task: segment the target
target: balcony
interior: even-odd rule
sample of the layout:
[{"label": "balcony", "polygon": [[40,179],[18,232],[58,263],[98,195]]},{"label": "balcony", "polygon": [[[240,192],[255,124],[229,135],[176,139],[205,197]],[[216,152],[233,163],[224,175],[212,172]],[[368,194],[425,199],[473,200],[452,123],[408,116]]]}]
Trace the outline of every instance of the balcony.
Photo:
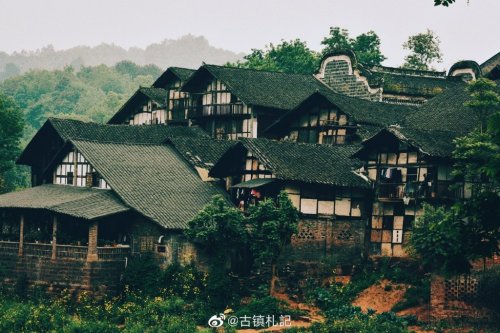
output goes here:
[{"label": "balcony", "polygon": [[377,188],[376,195],[378,199],[389,201],[397,200],[402,200],[405,198],[430,198],[453,199],[463,198],[463,186],[453,187],[456,183],[451,181],[444,181],[430,182],[430,187],[427,182],[411,181],[413,182],[401,183],[378,183]]},{"label": "balcony", "polygon": [[[58,244],[55,248],[55,259],[71,259],[75,260],[86,261],[88,256],[88,246],[62,245]],[[116,247],[97,247],[97,261],[121,261],[130,256],[130,247],[125,245],[121,245]],[[53,258],[53,245],[45,243],[23,243],[23,249],[22,256],[33,256],[41,258]],[[0,241],[0,255],[19,256],[19,242]]]},{"label": "balcony", "polygon": [[207,105],[191,107],[188,113],[190,118],[195,118],[215,116],[225,116],[242,115],[247,114],[246,109],[243,104],[223,104],[219,105]]}]

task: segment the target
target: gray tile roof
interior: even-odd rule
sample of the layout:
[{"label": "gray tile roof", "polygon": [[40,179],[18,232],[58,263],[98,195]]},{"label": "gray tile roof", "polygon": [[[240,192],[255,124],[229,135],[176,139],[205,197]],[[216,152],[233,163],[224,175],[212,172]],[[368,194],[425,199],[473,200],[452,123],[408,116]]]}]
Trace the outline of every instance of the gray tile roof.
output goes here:
[{"label": "gray tile roof", "polygon": [[122,200],[133,209],[168,229],[183,229],[187,227],[187,222],[193,218],[204,206],[210,202],[213,196],[224,192],[210,183],[203,182],[195,172],[179,154],[172,147],[163,145],[120,144],[88,141],[72,140],[73,144],[96,169]]},{"label": "gray tile roof", "polygon": [[156,79],[152,86],[152,87],[156,87],[160,88],[165,87],[175,80],[179,80],[183,82],[187,81],[195,71],[194,69],[190,69],[178,67],[169,67]]},{"label": "gray tile roof", "polygon": [[[245,139],[241,138],[239,143],[251,152],[277,179],[315,184],[322,184],[345,187],[369,188],[370,184],[362,178],[352,171],[362,166],[362,161],[350,157],[362,146],[358,145],[326,145],[299,143],[264,139]],[[234,154],[236,147],[225,154],[212,170],[215,176],[219,176],[228,171],[226,165],[238,157]]]},{"label": "gray tile roof", "polygon": [[359,126],[357,133],[362,139],[367,139],[386,126],[397,124],[402,124],[407,116],[415,112],[416,107],[412,106],[391,104],[380,102],[375,102],[363,99],[351,97],[337,93],[328,89],[322,89],[321,91],[315,92],[306,99],[295,109],[285,114],[273,124],[265,130],[266,133],[275,129],[288,123],[303,112],[309,112],[311,103],[318,103],[318,101],[326,101],[337,107]]},{"label": "gray tile roof", "polygon": [[294,74],[247,69],[210,65],[203,65],[185,84],[182,89],[189,92],[194,92],[198,91],[204,78],[208,76],[212,76],[220,80],[239,98],[245,103],[250,105],[285,110],[292,110],[301,102],[311,94],[319,89],[328,89],[325,85],[318,80],[313,75],[299,74]]},{"label": "gray tile roof", "polygon": [[173,146],[188,162],[194,166],[209,169],[218,161],[229,148],[236,144],[235,141],[222,140],[218,140],[207,138],[179,137],[170,137],[168,140]]},{"label": "gray tile roof", "polygon": [[127,143],[159,144],[164,142],[167,138],[176,136],[199,137],[208,137],[208,134],[199,127],[173,126],[159,125],[146,125],[142,126],[126,125],[119,125],[99,124],[91,122],[84,122],[75,120],[52,118],[48,120],[64,140],[73,139],[80,139],[106,142]]},{"label": "gray tile roof", "polygon": [[[431,99],[426,103],[418,107],[415,112],[408,114],[404,122],[404,126],[427,130],[436,130],[457,132],[465,134],[478,127],[479,120],[475,112],[463,104],[470,99],[470,95],[466,90],[466,86],[459,86],[446,90],[441,94]],[[497,84],[497,92],[500,93],[500,80]]]},{"label": "gray tile roof", "polygon": [[137,90],[146,96],[151,100],[157,103],[162,106],[165,106],[168,95],[168,91],[162,88],[148,87],[141,87]]},{"label": "gray tile roof", "polygon": [[463,86],[466,84],[458,77],[447,77],[445,72],[423,71],[409,70],[379,66],[371,69],[366,75],[370,85],[382,87],[384,94],[406,95],[432,97],[437,95],[450,88],[458,86]]},{"label": "gray tile roof", "polygon": [[123,203],[113,191],[100,189],[77,187],[65,185],[57,185],[47,184],[23,190],[0,195],[0,208],[42,209],[74,217],[90,220],[118,213],[129,211],[131,209]]}]

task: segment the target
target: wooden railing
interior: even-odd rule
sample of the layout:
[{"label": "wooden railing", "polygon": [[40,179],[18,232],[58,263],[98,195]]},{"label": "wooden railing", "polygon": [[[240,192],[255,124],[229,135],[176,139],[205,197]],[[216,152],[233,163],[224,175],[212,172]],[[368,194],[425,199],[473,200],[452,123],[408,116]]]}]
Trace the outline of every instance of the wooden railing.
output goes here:
[{"label": "wooden railing", "polygon": [[416,182],[404,183],[378,183],[377,190],[377,197],[387,199],[402,199],[406,196],[413,198],[441,198],[454,199],[463,197],[463,186],[455,188],[452,186],[456,183],[449,181],[443,181],[431,182],[430,187],[427,183],[414,181]]},{"label": "wooden railing", "polygon": [[19,244],[18,242],[4,241],[0,241],[0,253],[8,255],[17,255],[19,250]]},{"label": "wooden railing", "polygon": [[121,260],[125,260],[125,256],[126,257],[130,256],[131,251],[129,246],[122,246],[120,247],[98,247],[97,250],[99,260],[112,260],[116,261]]},{"label": "wooden railing", "polygon": [[[87,259],[88,251],[88,246],[60,245],[56,245],[56,258],[68,259],[85,260]],[[126,257],[130,256],[131,251],[129,246],[120,246],[118,247],[98,247],[97,250],[99,260],[110,261],[116,261],[125,260]],[[23,254],[25,256],[34,256],[44,258],[52,258],[52,244],[42,243],[24,243]],[[0,241],[0,255],[18,255],[19,249],[19,242]]]},{"label": "wooden railing", "polygon": [[43,243],[24,243],[24,254],[25,256],[29,256],[46,257],[51,258],[52,254],[52,246],[51,244]]},{"label": "wooden railing", "polygon": [[209,105],[195,106],[191,107],[188,114],[190,118],[196,118],[208,116],[218,116],[241,115],[246,114],[249,112],[245,109],[243,104],[216,104],[214,105]]},{"label": "wooden railing", "polygon": [[60,258],[81,259],[86,260],[88,252],[88,247],[86,246],[82,246],[62,245],[57,245],[56,250],[56,258]]}]

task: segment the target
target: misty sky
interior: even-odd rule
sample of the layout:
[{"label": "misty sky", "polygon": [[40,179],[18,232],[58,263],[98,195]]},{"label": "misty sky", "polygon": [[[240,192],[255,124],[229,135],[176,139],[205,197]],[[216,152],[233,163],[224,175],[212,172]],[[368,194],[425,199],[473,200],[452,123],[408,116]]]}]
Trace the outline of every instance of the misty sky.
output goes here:
[{"label": "misty sky", "polygon": [[447,68],[457,60],[472,59],[481,63],[499,51],[500,29],[500,0],[469,0],[459,0],[449,8],[433,7],[433,0],[257,0],[248,1],[227,0],[69,0],[0,0],[0,50],[8,53],[25,49],[36,49],[51,43],[57,50],[79,45],[94,46],[102,42],[113,43],[124,47],[137,46],[143,47],[166,38],[177,38],[185,34],[204,35],[212,45],[238,52],[248,52],[252,48],[261,48],[269,42],[278,42],[282,39],[299,38],[306,41],[311,48],[319,51],[321,39],[327,35],[330,26],[338,26],[349,29],[353,36],[373,29],[381,37],[383,53],[389,58],[383,64],[393,66],[401,65],[405,53],[401,45],[409,36],[429,28],[440,36],[444,62],[438,65],[438,69]]}]

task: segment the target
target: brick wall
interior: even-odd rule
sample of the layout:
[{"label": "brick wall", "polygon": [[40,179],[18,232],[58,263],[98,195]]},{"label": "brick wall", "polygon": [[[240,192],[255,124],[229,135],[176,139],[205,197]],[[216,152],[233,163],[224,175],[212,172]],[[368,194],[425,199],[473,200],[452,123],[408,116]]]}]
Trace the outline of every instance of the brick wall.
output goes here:
[{"label": "brick wall", "polygon": [[118,289],[120,282],[121,275],[125,267],[125,261],[112,261],[88,262],[81,260],[61,259],[53,260],[46,258],[31,256],[20,257],[3,253],[0,253],[0,283],[8,287],[12,286],[22,280],[28,283],[28,285],[36,285],[44,287],[48,293],[58,292],[64,289],[77,292],[85,290],[95,292],[96,294],[115,293]]},{"label": "brick wall", "polygon": [[365,222],[362,220],[355,220],[311,219],[304,218],[299,221],[297,234],[292,236],[291,244],[287,248],[282,256],[281,262],[285,263],[321,261],[319,260],[329,257],[339,261],[339,263],[346,264],[350,264],[358,260],[361,256],[364,246]]},{"label": "brick wall", "polygon": [[491,316],[486,310],[477,308],[471,305],[471,301],[477,296],[478,277],[473,275],[469,276],[458,276],[446,278],[438,275],[433,275],[431,279],[431,296],[430,300],[431,306],[431,316],[435,319],[468,318],[475,320],[483,320]]},{"label": "brick wall", "polygon": [[370,88],[366,79],[354,74],[351,62],[347,56],[338,56],[325,59],[321,67],[322,71],[319,75],[319,78],[329,86],[336,91],[350,96],[355,97],[372,100],[380,100],[381,92],[379,89],[374,89]]}]

